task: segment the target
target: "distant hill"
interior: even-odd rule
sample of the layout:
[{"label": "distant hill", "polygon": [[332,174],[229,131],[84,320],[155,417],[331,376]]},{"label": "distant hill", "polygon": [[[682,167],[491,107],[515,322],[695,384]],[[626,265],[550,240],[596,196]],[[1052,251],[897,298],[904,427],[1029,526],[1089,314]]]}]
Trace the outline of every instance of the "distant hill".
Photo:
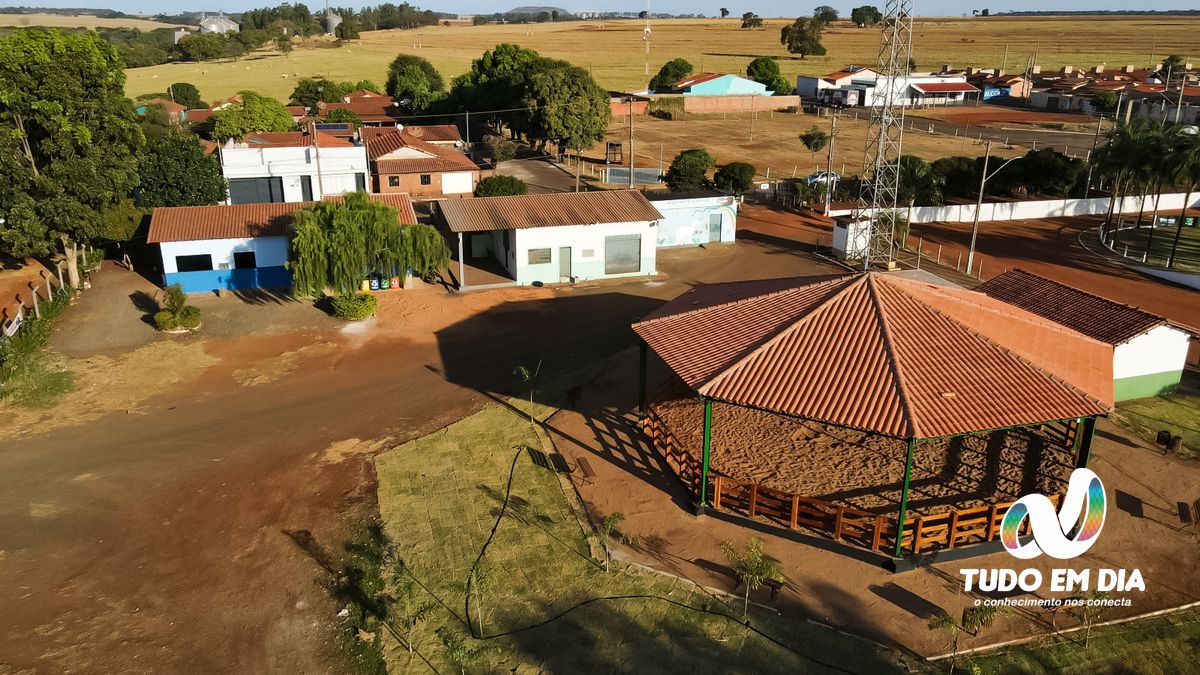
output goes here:
[{"label": "distant hill", "polygon": [[545,6],[521,6],[509,10],[508,14],[521,14],[536,15],[542,12],[551,13],[557,11],[560,16],[567,16],[571,13],[561,7]]}]

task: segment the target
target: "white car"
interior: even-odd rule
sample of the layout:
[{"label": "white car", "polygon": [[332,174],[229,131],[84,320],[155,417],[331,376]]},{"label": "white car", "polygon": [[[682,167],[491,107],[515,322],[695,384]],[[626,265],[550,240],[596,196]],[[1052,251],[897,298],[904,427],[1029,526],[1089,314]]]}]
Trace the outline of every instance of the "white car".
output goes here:
[{"label": "white car", "polygon": [[818,184],[823,184],[831,182],[836,183],[840,181],[840,177],[836,172],[818,171],[800,180],[800,182],[807,185]]}]

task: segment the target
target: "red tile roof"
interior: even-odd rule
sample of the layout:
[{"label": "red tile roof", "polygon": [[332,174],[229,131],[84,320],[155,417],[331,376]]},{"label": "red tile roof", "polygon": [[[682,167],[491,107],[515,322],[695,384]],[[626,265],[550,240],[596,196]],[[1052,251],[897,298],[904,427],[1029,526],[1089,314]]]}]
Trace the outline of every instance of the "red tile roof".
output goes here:
[{"label": "red tile roof", "polygon": [[1111,345],[1119,345],[1152,329],[1168,323],[1166,319],[1137,308],[1119,303],[1020,269],[1014,269],[992,279],[977,287],[978,291],[1026,310]]},{"label": "red tile roof", "polygon": [[473,232],[558,226],[634,222],[660,220],[663,216],[637,190],[614,190],[606,191],[472,198],[449,200],[437,203],[443,219],[452,232]]},{"label": "red tile roof", "polygon": [[977,88],[967,83],[949,82],[935,82],[933,83],[915,83],[911,84],[912,87],[924,93],[947,93],[970,92],[979,92]]},{"label": "red tile roof", "polygon": [[203,108],[199,109],[191,109],[186,111],[186,121],[190,123],[199,123],[209,120],[212,116],[214,111],[210,108]]},{"label": "red tile roof", "polygon": [[358,99],[351,102],[333,103],[318,103],[318,112],[320,117],[325,118],[332,110],[348,110],[354,112],[362,122],[376,122],[393,121],[402,116],[402,111],[395,104],[394,99],[385,96],[367,99]]},{"label": "red tile roof", "polygon": [[185,106],[164,98],[152,98],[144,102],[144,104],[161,106],[165,112],[178,116],[182,112],[186,110]]},{"label": "red tile roof", "polygon": [[[254,132],[246,134],[243,138],[243,142],[252,147],[308,147],[313,145],[313,136],[306,132],[300,131],[293,132]],[[320,147],[354,147],[354,143],[324,132],[317,132],[317,140]]]},{"label": "red tile roof", "polygon": [[979,293],[878,273],[705,285],[684,293],[633,328],[693,390],[712,399],[896,437],[929,438],[1106,413],[1112,406],[1112,347]]},{"label": "red tile roof", "polygon": [[833,83],[840,79],[851,76],[858,75],[870,70],[869,68],[853,66],[849,66],[844,69],[827,74],[822,79]]},{"label": "red tile roof", "polygon": [[[437,146],[397,130],[392,130],[387,133],[372,133],[364,136],[369,157],[375,165],[375,174],[384,175],[415,173],[428,173],[478,171],[478,166],[461,152]],[[425,157],[401,158],[385,158],[385,156],[402,148],[410,148],[423,153]]]},{"label": "red tile roof", "polygon": [[444,124],[440,125],[408,125],[404,126],[402,132],[413,137],[430,142],[438,142],[459,141],[463,140],[461,135],[457,126],[453,124]]},{"label": "red tile roof", "polygon": [[726,76],[724,74],[704,72],[696,74],[672,83],[669,87],[677,89],[684,89],[705,82]]},{"label": "red tile roof", "polygon": [[[311,207],[315,201],[277,203],[180,207],[163,207],[153,209],[147,242],[154,243],[224,239],[235,239],[289,235],[292,222],[292,214],[296,211]],[[398,221],[402,224],[413,224],[418,221],[408,194],[370,194],[371,200],[389,205],[396,209]],[[341,195],[325,196],[324,201],[339,202],[345,198]]]}]

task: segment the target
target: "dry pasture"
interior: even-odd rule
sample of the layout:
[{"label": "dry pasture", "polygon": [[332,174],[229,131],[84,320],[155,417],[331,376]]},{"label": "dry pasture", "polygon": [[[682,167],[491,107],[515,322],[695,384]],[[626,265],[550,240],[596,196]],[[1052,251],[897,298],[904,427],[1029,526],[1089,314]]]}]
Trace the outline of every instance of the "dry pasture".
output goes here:
[{"label": "dry pasture", "polygon": [[[471,61],[500,42],[516,43],[588,68],[601,86],[616,90],[643,89],[648,79],[641,21],[621,20],[512,25],[438,25],[415,30],[372,31],[345,47],[331,48],[325,41],[310,41],[286,57],[268,49],[237,61],[171,64],[128,70],[127,93],[131,96],[161,90],[171,82],[186,81],[197,85],[205,99],[223,98],[246,88],[282,98],[289,97],[296,77],[323,76],[338,80],[370,78],[382,84],[388,62],[398,53],[416,53],[430,60],[448,80],[468,69]],[[1070,17],[921,18],[914,31],[914,55],[920,69],[937,69],[941,65],[994,67],[1004,66],[1006,47],[1008,70],[1021,69],[1034,53],[1045,71],[1069,64],[1083,69],[1102,64],[1114,69],[1127,64],[1146,65],[1153,49],[1158,58],[1171,53],[1199,58],[1195,36],[1200,27],[1200,17]],[[859,29],[846,22],[835,23],[823,36],[828,55],[803,59],[787,53],[778,41],[779,29],[791,19],[766,19],[763,29],[741,30],[737,19],[654,20],[648,71],[653,74],[666,59],[686,57],[698,70],[741,72],[754,56],[777,56],[784,75],[790,79],[801,74],[824,74],[847,64],[871,64],[877,60],[879,37],[877,29]]]},{"label": "dry pasture", "polygon": [[0,14],[0,27],[29,27],[38,26],[62,28],[137,28],[144,31],[149,31],[159,28],[171,28],[177,25],[147,19],[133,18],[101,18],[90,14],[64,15],[48,13]]}]

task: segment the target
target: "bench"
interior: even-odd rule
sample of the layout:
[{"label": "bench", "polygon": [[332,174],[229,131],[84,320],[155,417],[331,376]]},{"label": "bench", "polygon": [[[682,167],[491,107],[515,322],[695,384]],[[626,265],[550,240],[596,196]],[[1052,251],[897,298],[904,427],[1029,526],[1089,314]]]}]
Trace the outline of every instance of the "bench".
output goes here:
[{"label": "bench", "polygon": [[582,475],[582,479],[590,484],[595,477],[595,474],[586,457],[579,457],[576,461],[576,467]]}]

